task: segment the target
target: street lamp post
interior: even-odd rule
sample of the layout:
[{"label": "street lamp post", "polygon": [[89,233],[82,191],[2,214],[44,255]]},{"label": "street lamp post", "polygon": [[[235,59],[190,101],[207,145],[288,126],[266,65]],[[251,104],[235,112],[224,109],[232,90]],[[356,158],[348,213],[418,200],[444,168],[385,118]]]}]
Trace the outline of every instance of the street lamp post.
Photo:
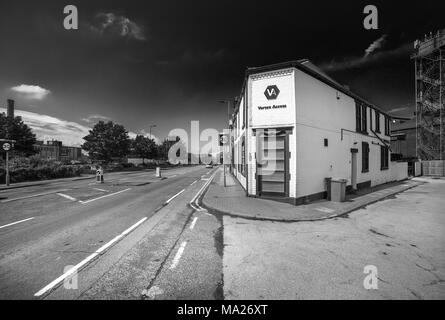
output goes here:
[{"label": "street lamp post", "polygon": [[[226,152],[230,152],[230,104],[230,100],[227,99],[218,101],[220,103],[227,103],[227,111],[228,119],[229,131],[228,144],[228,148],[229,150]],[[226,165],[224,159],[227,159],[225,158],[223,153],[223,160],[224,178],[224,187],[226,187]]]},{"label": "street lamp post", "polygon": [[152,139],[151,130],[153,127],[156,127],[156,125],[150,125],[149,127],[149,131],[150,139]]}]

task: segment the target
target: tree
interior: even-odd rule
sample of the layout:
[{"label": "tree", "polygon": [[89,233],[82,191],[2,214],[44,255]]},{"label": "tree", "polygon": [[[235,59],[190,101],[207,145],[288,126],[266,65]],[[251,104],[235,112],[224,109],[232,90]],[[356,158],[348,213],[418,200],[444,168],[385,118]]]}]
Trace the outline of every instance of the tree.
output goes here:
[{"label": "tree", "polygon": [[144,164],[144,158],[153,159],[157,156],[157,146],[154,140],[149,138],[142,135],[137,135],[135,139],[132,142],[132,148],[134,153],[138,156],[142,158]]},{"label": "tree", "polygon": [[83,138],[86,142],[81,147],[88,152],[90,157],[94,160],[104,160],[108,162],[113,158],[126,156],[129,152],[130,148],[130,139],[126,130],[123,125],[116,124],[109,120],[106,124],[104,121],[99,121],[89,132],[89,134]]},{"label": "tree", "polygon": [[36,152],[33,145],[36,143],[36,136],[32,131],[30,127],[25,124],[20,116],[16,116],[16,117],[12,119],[6,116],[5,113],[0,113],[0,139],[8,139],[15,140],[14,147],[14,152],[27,156],[35,154]]},{"label": "tree", "polygon": [[168,153],[170,149],[174,144],[180,140],[179,136],[178,138],[177,136],[175,140],[164,139],[161,145],[158,146],[158,154],[161,159],[166,160],[168,159]]}]

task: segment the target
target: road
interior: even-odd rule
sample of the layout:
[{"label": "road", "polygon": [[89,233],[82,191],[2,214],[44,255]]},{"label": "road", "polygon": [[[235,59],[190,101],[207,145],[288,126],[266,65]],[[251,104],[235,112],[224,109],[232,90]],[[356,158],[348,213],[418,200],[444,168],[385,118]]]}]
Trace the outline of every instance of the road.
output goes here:
[{"label": "road", "polygon": [[[424,184],[353,212],[347,216],[323,221],[287,223],[249,220],[210,213],[199,206],[199,197],[213,178],[214,170],[199,166],[166,171],[164,180],[155,179],[153,172],[120,173],[107,175],[105,184],[97,185],[91,180],[61,181],[38,186],[0,191],[0,299],[7,299],[279,299],[443,299],[445,295],[445,215],[445,180],[424,179]],[[372,290],[364,288],[364,268],[370,264],[378,269],[378,289]],[[78,265],[73,282],[57,281]]]},{"label": "road", "polygon": [[[106,174],[104,184],[96,184],[92,179],[73,181],[69,179],[41,185],[0,191],[0,299],[32,299],[46,296],[53,291],[52,287],[37,297],[35,295],[73,266],[78,264],[130,228],[150,223],[151,219],[156,212],[166,210],[168,201],[176,201],[175,208],[182,210],[188,207],[188,203],[204,184],[206,180],[201,180],[211,172],[202,166],[172,169],[165,172],[163,180],[155,177],[153,171]],[[96,276],[101,277],[106,269]],[[178,193],[183,197],[180,203]],[[110,267],[117,261],[109,262]],[[95,279],[89,279],[93,284]]]}]

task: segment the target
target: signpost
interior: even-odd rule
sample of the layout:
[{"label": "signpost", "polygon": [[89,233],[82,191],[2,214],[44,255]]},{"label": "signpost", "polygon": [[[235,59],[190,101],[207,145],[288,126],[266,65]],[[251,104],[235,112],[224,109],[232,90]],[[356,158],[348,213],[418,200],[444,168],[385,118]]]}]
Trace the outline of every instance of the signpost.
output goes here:
[{"label": "signpost", "polygon": [[2,150],[6,152],[6,158],[5,169],[6,173],[5,182],[6,186],[9,186],[10,184],[9,165],[9,150],[10,152],[13,148],[15,140],[0,139],[0,145],[2,146]]},{"label": "signpost", "polygon": [[225,152],[226,153],[225,149],[229,142],[229,139],[228,134],[224,133],[220,133],[222,134],[219,134],[219,145],[223,147],[223,160],[224,178],[224,187],[226,187],[226,156]]}]

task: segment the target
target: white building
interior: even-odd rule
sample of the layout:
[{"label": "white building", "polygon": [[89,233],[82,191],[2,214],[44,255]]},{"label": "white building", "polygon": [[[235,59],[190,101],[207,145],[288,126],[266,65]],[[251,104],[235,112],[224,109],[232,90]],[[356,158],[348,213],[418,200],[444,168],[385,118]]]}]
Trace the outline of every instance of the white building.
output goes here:
[{"label": "white building", "polygon": [[339,178],[347,180],[348,189],[377,185],[406,178],[407,172],[406,163],[390,162],[390,116],[379,108],[356,95],[329,77],[307,60],[299,60],[261,67],[247,69],[240,98],[235,108],[232,120],[231,144],[233,173],[245,190],[248,196],[265,197],[297,204],[326,197],[326,178]]}]

